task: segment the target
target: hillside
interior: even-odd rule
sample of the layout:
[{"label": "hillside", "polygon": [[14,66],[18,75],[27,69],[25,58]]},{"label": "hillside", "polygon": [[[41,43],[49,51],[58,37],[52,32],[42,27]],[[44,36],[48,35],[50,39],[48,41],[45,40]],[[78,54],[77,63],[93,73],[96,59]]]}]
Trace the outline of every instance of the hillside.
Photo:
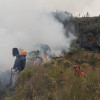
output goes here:
[{"label": "hillside", "polygon": [[77,30],[78,36],[77,43],[83,48],[85,48],[92,51],[96,50],[100,50],[100,16],[98,17],[89,17],[75,18],[74,22],[75,20],[75,25]]},{"label": "hillside", "polygon": [[[60,57],[55,57],[50,61],[42,65],[39,65],[35,66],[32,64],[27,63],[26,69],[22,72],[16,88],[16,91],[13,93],[7,90],[8,89],[2,90],[1,89],[0,94],[4,95],[0,95],[0,99],[3,100],[100,100],[100,74],[99,76],[100,70],[100,55],[99,51],[100,47],[100,17],[84,17],[82,18],[71,18],[68,22],[67,20],[63,22],[64,28],[69,27],[66,29],[72,30],[72,34],[73,32],[76,37],[77,35],[77,40],[72,42],[72,43],[68,52],[64,54]],[[75,64],[79,65],[82,71],[86,72],[85,73],[85,77],[80,77],[75,71],[73,67]],[[74,25],[73,27],[70,25]],[[68,35],[67,32],[66,35]]]},{"label": "hillside", "polygon": [[[27,66],[24,72],[22,72],[16,89],[16,94],[12,95],[14,96],[9,97],[10,96],[8,93],[8,97],[4,99],[5,100],[99,100],[100,98],[100,80],[99,76],[100,70],[99,64],[100,66],[100,54],[98,53],[91,53],[91,52],[80,49],[81,50],[77,49],[72,51],[60,58],[56,58],[53,60],[49,62],[44,64],[43,66],[39,66],[27,65]],[[75,71],[73,67],[76,63],[81,66],[81,71],[82,69],[85,73],[85,77],[79,77],[77,73]]]},{"label": "hillside", "polygon": [[67,33],[69,32],[73,33],[77,38],[77,41],[76,41],[79,45],[81,47],[91,51],[99,51],[100,49],[100,16],[96,17],[80,17],[82,18],[76,17],[71,17],[71,14],[70,17],[67,19],[63,20],[59,17],[59,13],[58,15],[56,15],[57,20],[62,23],[63,23],[64,27],[64,28],[66,31],[65,35],[68,37],[69,34]]}]

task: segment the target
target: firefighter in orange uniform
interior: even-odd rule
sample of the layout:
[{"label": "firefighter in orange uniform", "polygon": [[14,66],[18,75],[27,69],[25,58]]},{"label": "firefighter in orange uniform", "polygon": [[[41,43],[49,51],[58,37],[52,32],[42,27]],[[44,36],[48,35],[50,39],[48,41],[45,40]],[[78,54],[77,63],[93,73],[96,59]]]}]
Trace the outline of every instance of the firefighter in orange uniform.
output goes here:
[{"label": "firefighter in orange uniform", "polygon": [[78,75],[78,76],[83,77],[81,76],[85,77],[85,73],[82,71],[81,71],[79,66],[78,65],[74,65],[74,68],[76,72]]},{"label": "firefighter in orange uniform", "polygon": [[79,73],[80,69],[81,68],[77,65],[74,65],[74,68],[77,73]]},{"label": "firefighter in orange uniform", "polygon": [[82,76],[85,77],[85,73],[82,71],[80,71],[79,76],[82,77]]}]

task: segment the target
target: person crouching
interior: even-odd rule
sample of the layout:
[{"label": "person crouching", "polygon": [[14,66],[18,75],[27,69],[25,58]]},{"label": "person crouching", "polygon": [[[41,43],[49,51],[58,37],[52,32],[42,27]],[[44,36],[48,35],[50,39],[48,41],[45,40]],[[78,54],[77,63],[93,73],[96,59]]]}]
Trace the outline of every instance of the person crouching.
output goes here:
[{"label": "person crouching", "polygon": [[79,75],[77,76],[84,77],[85,77],[85,75],[84,71],[82,71],[78,65],[74,65],[75,72]]}]

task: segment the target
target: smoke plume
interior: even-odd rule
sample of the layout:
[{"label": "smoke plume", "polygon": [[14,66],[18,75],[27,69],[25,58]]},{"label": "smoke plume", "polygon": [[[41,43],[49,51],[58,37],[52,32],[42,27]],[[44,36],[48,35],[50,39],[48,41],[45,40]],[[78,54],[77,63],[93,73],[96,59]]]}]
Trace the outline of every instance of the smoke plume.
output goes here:
[{"label": "smoke plume", "polygon": [[[2,5],[0,5],[0,8],[4,8],[2,9],[4,10],[0,9],[1,16],[0,17],[0,52],[1,50],[0,57],[0,69],[3,70],[13,67],[14,59],[12,55],[12,48],[17,47],[17,48],[21,48],[28,51],[29,52],[35,49],[35,46],[39,44],[44,44],[48,45],[51,49],[51,51],[57,51],[59,52],[64,49],[68,50],[69,47],[72,40],[76,38],[75,37],[72,33],[73,32],[67,31],[70,33],[68,37],[65,36],[66,30],[64,29],[64,25],[56,19],[52,13],[48,12],[48,13],[41,10],[40,11],[41,5],[37,2],[33,2],[36,4],[30,3],[33,1],[27,3],[26,0],[24,2],[17,0],[19,1],[8,0],[5,4],[5,2],[1,0]],[[69,16],[67,13],[65,14],[60,15],[60,18],[64,20],[66,14],[66,18],[69,18]]]}]

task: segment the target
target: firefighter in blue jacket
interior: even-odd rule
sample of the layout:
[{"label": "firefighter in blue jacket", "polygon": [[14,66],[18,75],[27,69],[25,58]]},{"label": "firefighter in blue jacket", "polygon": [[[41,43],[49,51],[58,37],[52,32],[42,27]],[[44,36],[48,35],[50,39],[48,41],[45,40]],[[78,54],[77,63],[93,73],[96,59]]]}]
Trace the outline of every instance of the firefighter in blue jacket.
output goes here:
[{"label": "firefighter in blue jacket", "polygon": [[12,71],[11,84],[10,89],[14,89],[16,87],[20,74],[20,72],[24,70],[26,63],[26,58],[27,52],[26,51],[22,51],[21,54],[22,55],[17,55],[16,58],[14,65],[12,69]]}]

